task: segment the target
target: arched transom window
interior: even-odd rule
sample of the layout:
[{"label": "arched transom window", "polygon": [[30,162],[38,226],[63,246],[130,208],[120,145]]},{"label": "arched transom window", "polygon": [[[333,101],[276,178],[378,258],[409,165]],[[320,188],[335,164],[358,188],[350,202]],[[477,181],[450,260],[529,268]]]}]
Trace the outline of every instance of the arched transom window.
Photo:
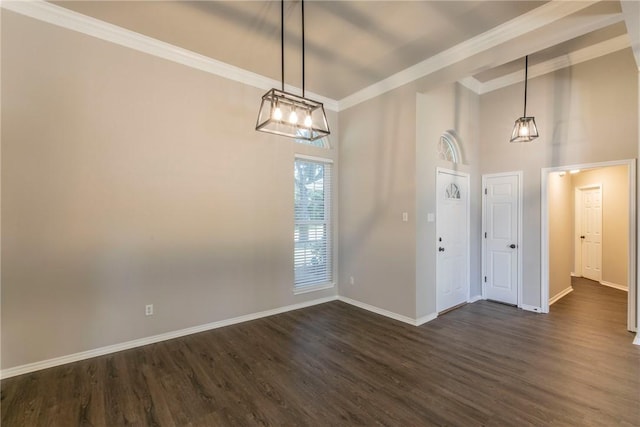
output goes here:
[{"label": "arched transom window", "polygon": [[457,142],[455,137],[450,131],[446,131],[441,135],[439,139],[437,148],[438,156],[441,160],[445,160],[451,162],[455,164],[461,163],[461,157],[459,151]]}]

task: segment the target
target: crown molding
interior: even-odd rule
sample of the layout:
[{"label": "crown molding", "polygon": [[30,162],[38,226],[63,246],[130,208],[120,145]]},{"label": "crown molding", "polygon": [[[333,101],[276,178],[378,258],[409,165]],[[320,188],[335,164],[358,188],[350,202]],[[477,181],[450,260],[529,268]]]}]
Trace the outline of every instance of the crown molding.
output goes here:
[{"label": "crown molding", "polygon": [[[0,7],[32,18],[158,57],[234,81],[264,90],[280,86],[281,82],[141,34],[70,10],[42,0],[18,1],[0,0]],[[598,1],[571,2],[563,1],[551,1],[543,5],[475,37],[450,48],[338,101],[312,92],[307,92],[309,97],[323,103],[328,110],[338,112],[380,95],[456,63],[468,57],[488,50],[522,35],[543,27],[592,5]],[[530,68],[530,76],[535,77],[628,47],[630,40],[624,35],[546,62]],[[461,79],[459,83],[476,93],[483,94],[522,81],[521,73],[514,73],[483,83],[470,76]],[[568,40],[589,32],[624,20],[623,13],[601,17],[565,31],[553,41]],[[532,50],[539,50],[549,46],[550,41],[538,40]],[[293,85],[285,85],[285,90],[295,93],[301,90]]]},{"label": "crown molding", "polygon": [[[537,77],[565,68],[603,56],[630,47],[629,39],[627,35],[622,35],[570,53],[529,67],[529,79]],[[522,71],[517,71],[483,83],[472,77],[467,79],[471,79],[478,83],[477,89],[475,92],[481,95],[524,81],[524,77]]]},{"label": "crown molding", "polygon": [[471,56],[488,50],[530,32],[541,28],[592,5],[598,1],[551,1],[539,7],[489,30],[473,38],[460,43],[425,60],[361,90],[340,100],[340,109],[343,110],[375,97],[426,76]]},{"label": "crown molding", "polygon": [[[265,90],[281,86],[281,82],[208,57],[109,23],[84,15],[42,0],[18,1],[5,1],[0,2],[1,8],[35,19],[142,52],[177,63],[234,81]],[[311,92],[307,92],[308,97],[323,103],[326,108],[333,111],[339,111],[338,101]],[[285,90],[295,93],[301,90],[291,85],[286,85]]]}]

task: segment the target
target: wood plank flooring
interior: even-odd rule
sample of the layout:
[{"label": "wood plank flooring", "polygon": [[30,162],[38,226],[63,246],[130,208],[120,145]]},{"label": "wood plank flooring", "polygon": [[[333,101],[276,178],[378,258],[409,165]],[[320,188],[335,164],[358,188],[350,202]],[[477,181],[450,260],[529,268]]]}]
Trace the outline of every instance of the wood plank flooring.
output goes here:
[{"label": "wood plank flooring", "polygon": [[575,280],[575,291],[553,305],[548,315],[525,312],[512,307],[482,301],[462,307],[420,327],[409,326],[339,302],[330,303],[20,376],[1,381],[1,426],[211,426],[296,425],[325,426],[358,425],[421,426],[435,425],[484,426],[566,425],[640,426],[640,347],[632,345],[633,335],[625,330],[626,293],[584,280]]}]

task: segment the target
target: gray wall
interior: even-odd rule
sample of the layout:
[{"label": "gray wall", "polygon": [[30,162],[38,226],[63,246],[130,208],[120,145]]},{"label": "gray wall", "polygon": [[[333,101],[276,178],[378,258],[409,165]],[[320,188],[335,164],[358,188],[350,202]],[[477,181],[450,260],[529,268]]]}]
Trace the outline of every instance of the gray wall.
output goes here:
[{"label": "gray wall", "polygon": [[[303,146],[284,138],[258,133],[253,130],[262,91],[3,10],[2,23],[2,369],[337,294],[335,289],[294,296],[292,254],[293,161],[295,152],[337,157],[338,135],[337,114],[330,114],[334,148],[330,151]],[[154,303],[155,316],[144,317],[144,304]]]},{"label": "gray wall", "polygon": [[[435,263],[435,222],[427,222],[428,213],[435,213],[435,171],[438,166],[460,170],[471,174],[471,296],[480,295],[479,271],[480,263],[480,187],[477,138],[479,97],[457,84],[450,82],[417,94],[417,85],[409,84],[340,113],[342,142],[340,148],[341,181],[340,216],[340,295],[412,318],[420,318],[436,312]],[[465,164],[457,165],[437,159],[437,145],[440,135],[449,129],[458,133]],[[402,212],[409,212],[409,222],[402,222]],[[349,284],[352,276],[356,283]]]},{"label": "gray wall", "polygon": [[[415,192],[416,179],[415,150],[416,113],[415,90],[409,85],[370,100],[340,113],[341,144],[339,153],[340,161],[340,197],[339,201],[340,235],[340,267],[339,271],[340,295],[409,317],[415,318],[416,209]],[[402,212],[409,212],[409,222],[402,222]],[[354,284],[350,285],[350,277],[354,277]]]},{"label": "gray wall", "polygon": [[[436,213],[436,168],[440,167],[456,170],[470,174],[470,288],[470,297],[481,295],[480,270],[481,246],[481,182],[479,174],[478,117],[479,96],[458,84],[449,84],[417,96],[416,176],[417,229],[416,250],[416,312],[418,318],[436,313],[436,226],[438,219],[434,222],[427,222],[428,213]],[[447,130],[453,131],[457,136],[462,156],[462,163],[456,165],[438,158],[437,145],[440,136]]]},{"label": "gray wall", "polygon": [[517,84],[483,95],[480,101],[481,128],[480,133],[481,154],[480,161],[482,173],[494,173],[512,170],[524,170],[524,235],[522,244],[524,265],[524,304],[540,307],[540,169],[546,167],[636,158],[638,153],[638,95],[637,68],[630,48],[530,80],[527,113],[535,116],[541,135],[535,142],[524,144],[510,144],[508,140],[515,119],[522,115],[523,85]]}]

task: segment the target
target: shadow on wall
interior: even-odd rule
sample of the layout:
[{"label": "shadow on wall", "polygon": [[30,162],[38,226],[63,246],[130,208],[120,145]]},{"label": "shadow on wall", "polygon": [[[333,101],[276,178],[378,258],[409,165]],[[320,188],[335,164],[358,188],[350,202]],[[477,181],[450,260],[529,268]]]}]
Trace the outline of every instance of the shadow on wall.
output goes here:
[{"label": "shadow on wall", "polygon": [[[572,68],[568,67],[554,72],[553,85],[553,96],[550,97],[552,104],[549,108],[550,114],[553,124],[553,129],[550,156],[546,164],[552,166],[560,166],[566,163],[564,149],[568,144],[568,140],[570,132],[571,103],[571,88]],[[544,132],[543,128],[540,132]]]},{"label": "shadow on wall", "polygon": [[[280,46],[281,39],[280,6],[279,2],[264,2],[259,17],[249,11],[241,4],[245,2],[196,1],[194,2],[180,2],[181,6],[187,8],[195,8],[211,17],[215,17],[238,24],[249,34],[256,33],[255,37],[247,39],[262,41],[268,40],[274,43],[271,47]],[[386,76],[380,72],[376,73],[374,67],[364,67],[352,58],[345,56],[336,59],[336,51],[329,45],[315,43],[306,33],[305,46],[310,64],[309,69],[314,69],[313,60],[332,62],[339,60],[340,64],[357,75],[366,76],[373,82],[381,80]],[[286,49],[285,58],[288,64],[291,60],[299,61],[301,53],[300,30],[300,2],[286,2],[285,3],[284,41]],[[365,16],[346,2],[333,2],[327,3],[314,1],[305,4],[305,14],[312,17],[315,13],[309,8],[323,8],[324,12],[336,15],[346,20],[353,26],[366,30],[374,26],[369,17]],[[394,35],[388,32],[382,32],[378,26],[375,33],[384,43],[397,43]],[[288,76],[292,76],[297,80],[299,76],[297,62],[286,68]],[[276,59],[273,63],[275,73],[270,73],[271,78],[280,78],[279,63]],[[246,45],[245,51],[252,51]]]},{"label": "shadow on wall", "polygon": [[[402,166],[397,160],[403,158],[398,152],[406,145],[401,142],[407,119],[407,112],[402,109],[407,106],[400,99],[393,97],[382,97],[377,99],[374,106],[376,119],[367,118],[367,127],[366,134],[369,138],[362,136],[352,139],[345,135],[345,140],[352,142],[358,141],[367,145],[365,150],[369,152],[372,165],[367,170],[368,174],[365,179],[367,191],[371,196],[371,206],[360,211],[366,213],[359,219],[356,227],[352,232],[345,248],[346,254],[360,249],[367,239],[384,219],[386,211],[392,208],[399,197],[403,197],[403,192],[411,193],[413,189],[398,188],[399,174],[403,173]],[[411,165],[405,165],[405,170],[411,170]],[[367,159],[362,158],[366,163]]]}]

